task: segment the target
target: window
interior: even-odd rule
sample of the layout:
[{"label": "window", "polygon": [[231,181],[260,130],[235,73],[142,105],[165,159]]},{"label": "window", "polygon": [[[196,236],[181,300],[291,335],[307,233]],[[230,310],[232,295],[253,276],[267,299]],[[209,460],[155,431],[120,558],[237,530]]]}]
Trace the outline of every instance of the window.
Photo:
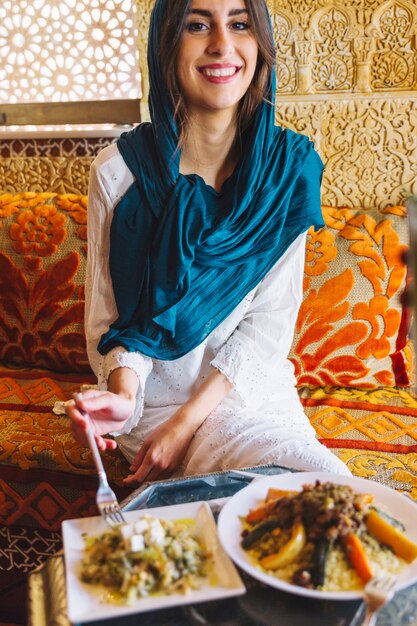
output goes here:
[{"label": "window", "polygon": [[137,37],[136,8],[134,0],[2,0],[0,7],[0,114],[5,124],[67,123],[136,122],[139,114],[140,82]]}]

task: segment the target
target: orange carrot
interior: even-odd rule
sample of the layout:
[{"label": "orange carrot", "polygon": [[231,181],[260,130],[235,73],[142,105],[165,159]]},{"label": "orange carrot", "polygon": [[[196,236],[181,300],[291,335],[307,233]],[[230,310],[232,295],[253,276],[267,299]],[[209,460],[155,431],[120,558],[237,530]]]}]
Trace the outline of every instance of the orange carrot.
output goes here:
[{"label": "orange carrot", "polygon": [[360,498],[361,502],[365,505],[367,504],[371,504],[374,500],[374,495],[372,494],[361,494]]},{"label": "orange carrot", "polygon": [[257,508],[252,510],[248,513],[246,517],[246,521],[250,524],[254,524],[264,520],[273,509],[276,501],[271,501],[261,505]]},{"label": "orange carrot", "polygon": [[396,555],[402,558],[408,562],[412,562],[417,556],[417,544],[407,538],[405,534],[391,524],[376,511],[372,509],[366,517],[366,523],[368,531],[383,544],[388,545]]},{"label": "orange carrot", "polygon": [[366,583],[371,579],[373,575],[369,561],[364,550],[363,545],[359,537],[355,533],[351,533],[344,538],[344,544],[348,558],[360,578]]},{"label": "orange carrot", "polygon": [[283,497],[294,495],[299,492],[294,491],[274,489],[275,488],[270,488],[267,493],[265,500],[265,502],[255,509],[251,510],[246,517],[246,521],[251,524],[257,523],[265,519],[274,508],[276,502]]},{"label": "orange carrot", "polygon": [[269,488],[269,489],[266,496],[266,502],[279,499],[283,497],[295,495],[298,492],[289,490],[284,490],[273,488]]}]

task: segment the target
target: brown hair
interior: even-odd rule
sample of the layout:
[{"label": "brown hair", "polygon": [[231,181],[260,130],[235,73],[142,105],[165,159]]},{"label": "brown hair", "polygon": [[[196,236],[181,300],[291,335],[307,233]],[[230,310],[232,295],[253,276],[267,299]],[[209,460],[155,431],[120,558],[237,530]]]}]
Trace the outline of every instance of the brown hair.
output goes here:
[{"label": "brown hair", "polygon": [[[174,108],[174,116],[179,132],[179,144],[182,145],[188,131],[188,117],[187,110],[178,81],[176,71],[176,63],[187,16],[191,5],[191,0],[166,0],[165,19],[161,34],[160,49],[160,60],[163,78]],[[250,86],[240,103],[237,122],[240,132],[244,131],[250,123],[256,109],[262,100],[266,98],[270,84],[270,75],[275,63],[275,49],[272,39],[268,13],[265,2],[261,0],[245,0],[250,19],[252,31],[258,44],[258,58],[254,76]]]}]

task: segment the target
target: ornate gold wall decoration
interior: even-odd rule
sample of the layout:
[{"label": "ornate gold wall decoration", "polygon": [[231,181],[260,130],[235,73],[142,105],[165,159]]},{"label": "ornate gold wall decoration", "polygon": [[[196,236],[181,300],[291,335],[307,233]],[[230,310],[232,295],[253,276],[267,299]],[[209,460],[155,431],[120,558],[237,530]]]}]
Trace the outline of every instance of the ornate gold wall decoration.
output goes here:
[{"label": "ornate gold wall decoration", "polygon": [[417,54],[416,47],[413,43],[413,39],[417,32],[417,8],[407,1],[392,0],[383,4],[372,16],[372,21],[367,30],[376,36],[376,45],[373,57],[372,86],[374,90],[401,89],[412,89],[416,87],[417,81]]},{"label": "ornate gold wall decoration", "polygon": [[307,135],[315,142],[326,165],[322,188],[323,203],[338,206],[349,206],[382,207],[403,203],[405,190],[417,193],[417,98],[396,96],[386,99],[374,96],[361,99],[333,99],[310,102],[279,102],[276,111],[276,123]]},{"label": "ornate gold wall decoration", "polygon": [[315,41],[315,53],[312,64],[313,90],[318,93],[332,91],[349,91],[353,89],[354,83],[354,66],[353,41],[356,33],[355,14],[349,10],[337,8],[333,5],[315,12],[311,21],[310,35]]},{"label": "ornate gold wall decoration", "polygon": [[276,49],[276,69],[277,89],[282,93],[294,93],[297,82],[297,74],[296,59],[293,52],[294,48],[294,37],[295,25],[289,15],[285,15],[277,11],[271,17],[274,33],[274,38]]},{"label": "ornate gold wall decoration", "polygon": [[0,171],[1,193],[40,192],[73,193],[81,195],[87,194],[89,172],[93,157],[31,157],[26,156],[0,159]]}]

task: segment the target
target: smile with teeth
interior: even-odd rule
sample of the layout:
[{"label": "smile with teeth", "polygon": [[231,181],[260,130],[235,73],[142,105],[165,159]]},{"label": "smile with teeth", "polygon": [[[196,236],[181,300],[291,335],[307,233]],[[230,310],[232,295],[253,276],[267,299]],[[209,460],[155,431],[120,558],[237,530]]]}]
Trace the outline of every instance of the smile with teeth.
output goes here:
[{"label": "smile with teeth", "polygon": [[238,67],[213,68],[208,67],[203,67],[199,70],[204,76],[215,77],[227,77],[232,76],[238,72],[240,68]]}]

